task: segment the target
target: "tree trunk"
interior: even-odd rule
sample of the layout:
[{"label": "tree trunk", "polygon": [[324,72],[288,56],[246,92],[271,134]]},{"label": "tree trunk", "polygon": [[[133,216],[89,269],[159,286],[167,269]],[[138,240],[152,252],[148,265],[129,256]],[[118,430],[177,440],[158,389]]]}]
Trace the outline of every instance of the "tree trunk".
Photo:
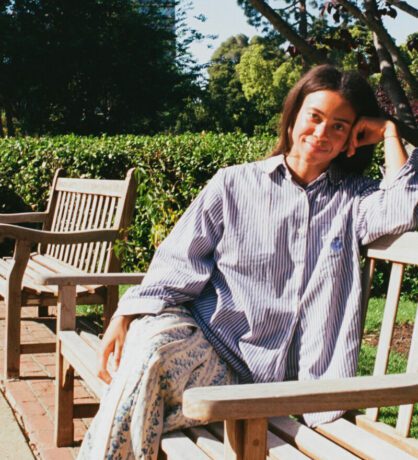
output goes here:
[{"label": "tree trunk", "polygon": [[252,6],[269,21],[272,25],[279,33],[282,36],[296,47],[306,61],[311,65],[325,63],[328,61],[325,55],[312,46],[302,37],[285,21],[263,0],[249,0]]},{"label": "tree trunk", "polygon": [[3,110],[1,106],[0,108],[0,137],[4,137],[3,122],[2,118],[3,116]]},{"label": "tree trunk", "polygon": [[10,102],[6,102],[5,105],[6,123],[7,131],[7,135],[8,137],[15,136],[15,130],[13,122],[12,111]]}]

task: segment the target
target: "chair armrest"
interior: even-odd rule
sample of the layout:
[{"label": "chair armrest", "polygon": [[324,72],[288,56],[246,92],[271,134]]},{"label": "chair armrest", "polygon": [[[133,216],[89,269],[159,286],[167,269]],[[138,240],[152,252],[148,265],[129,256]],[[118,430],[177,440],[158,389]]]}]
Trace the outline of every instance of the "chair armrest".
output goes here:
[{"label": "chair armrest", "polygon": [[92,274],[67,274],[63,271],[61,274],[51,275],[39,275],[36,279],[37,282],[42,285],[57,285],[61,286],[68,285],[102,285],[106,286],[128,284],[141,284],[145,274],[143,273],[114,273]]},{"label": "chair armrest", "polygon": [[0,223],[3,224],[32,223],[43,223],[46,219],[48,215],[48,212],[27,212],[23,213],[0,214]]},{"label": "chair armrest", "polygon": [[394,374],[382,376],[358,377],[330,380],[295,381],[272,383],[203,387],[186,390],[183,395],[183,412],[186,417],[207,422],[225,420],[263,418],[287,415],[295,415],[304,413],[361,408],[389,406],[414,402],[418,401],[418,374]]},{"label": "chair armrest", "polygon": [[26,240],[34,243],[49,244],[63,244],[80,243],[95,242],[114,241],[119,235],[119,231],[110,229],[98,230],[92,230],[69,232],[53,232],[42,230],[37,230],[6,224],[0,224],[0,239],[5,238],[9,238],[19,240]]}]

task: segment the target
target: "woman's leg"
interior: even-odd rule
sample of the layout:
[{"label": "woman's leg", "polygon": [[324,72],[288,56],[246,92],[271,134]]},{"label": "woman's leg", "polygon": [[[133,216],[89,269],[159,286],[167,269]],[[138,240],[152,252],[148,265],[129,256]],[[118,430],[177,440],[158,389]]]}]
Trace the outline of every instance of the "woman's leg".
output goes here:
[{"label": "woman's leg", "polygon": [[236,379],[231,370],[216,353],[185,307],[176,307],[168,309],[158,316],[146,316],[132,322],[127,337],[119,370],[114,376],[112,383],[102,399],[99,411],[92,423],[80,450],[79,459],[156,459],[161,433],[196,424],[195,420],[185,419],[181,411],[182,395],[185,389],[197,386],[219,385],[235,383]]}]

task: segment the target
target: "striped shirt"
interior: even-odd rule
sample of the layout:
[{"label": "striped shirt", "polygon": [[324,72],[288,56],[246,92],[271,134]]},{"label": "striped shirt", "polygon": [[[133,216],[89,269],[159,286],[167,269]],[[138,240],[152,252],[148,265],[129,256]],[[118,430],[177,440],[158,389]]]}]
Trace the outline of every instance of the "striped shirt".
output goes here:
[{"label": "striped shirt", "polygon": [[[416,149],[390,185],[360,176],[346,175],[334,165],[305,188],[294,181],[281,155],[260,161],[226,168],[218,171],[186,211],[167,238],[158,248],[142,285],[130,288],[121,299],[116,315],[147,313],[158,314],[168,305],[189,304],[195,319],[212,345],[239,375],[242,382],[269,382],[293,379],[337,378],[354,375],[356,371],[361,328],[361,284],[359,247],[389,233],[401,233],[416,227],[418,220],[418,149]],[[305,415],[308,424],[313,425],[335,418],[342,413]]]}]

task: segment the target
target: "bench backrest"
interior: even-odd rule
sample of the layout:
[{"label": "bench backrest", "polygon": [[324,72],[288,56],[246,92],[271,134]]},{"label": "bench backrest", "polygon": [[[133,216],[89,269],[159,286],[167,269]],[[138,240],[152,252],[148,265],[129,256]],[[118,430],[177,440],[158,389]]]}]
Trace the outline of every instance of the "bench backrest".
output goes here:
[{"label": "bench backrest", "polygon": [[[48,218],[44,225],[44,230],[59,232],[106,229],[116,229],[121,231],[119,239],[124,239],[133,214],[136,192],[136,182],[134,178],[134,169],[130,169],[125,180],[76,179],[63,177],[63,170],[58,170],[55,175],[48,204]],[[91,242],[93,243],[40,246],[40,252],[89,273],[102,273],[120,271],[120,263],[113,252],[113,242]]]},{"label": "bench backrest", "polygon": [[[363,302],[367,304],[376,260],[386,260],[391,262],[391,271],[383,318],[377,349],[373,375],[384,375],[387,371],[392,340],[398,308],[405,265],[418,265],[418,232],[409,232],[399,236],[386,236],[369,245],[367,249],[366,264],[363,273]],[[400,406],[397,419],[396,430],[399,435],[405,437],[409,435],[412,420],[413,404]],[[406,373],[418,373],[418,309],[409,352]],[[367,417],[374,421],[378,420],[379,408],[371,408],[366,411]]]}]

